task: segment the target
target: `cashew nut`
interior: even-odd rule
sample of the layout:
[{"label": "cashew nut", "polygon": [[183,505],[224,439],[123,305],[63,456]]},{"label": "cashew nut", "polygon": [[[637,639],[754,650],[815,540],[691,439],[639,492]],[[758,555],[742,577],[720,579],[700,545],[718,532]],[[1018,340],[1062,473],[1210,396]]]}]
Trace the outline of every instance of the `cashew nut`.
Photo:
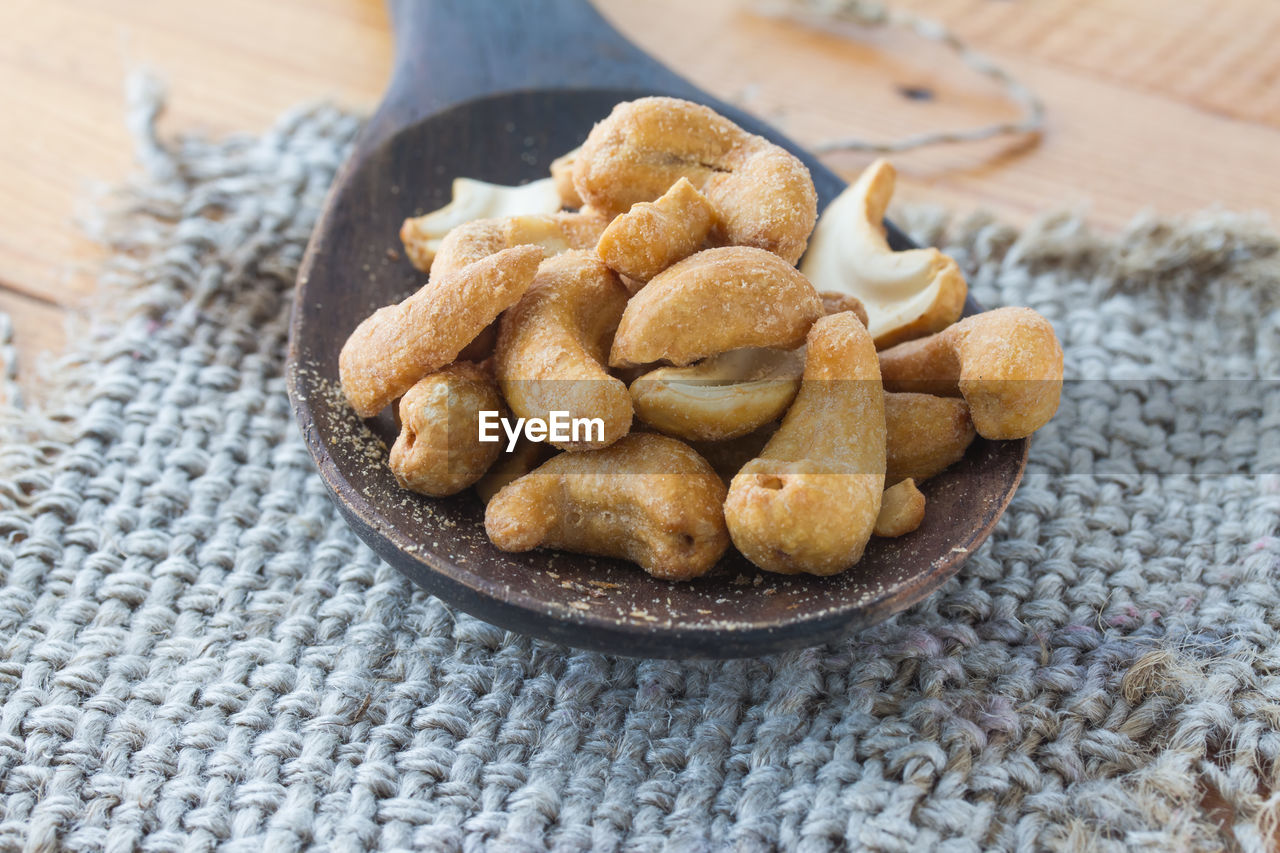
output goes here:
[{"label": "cashew nut", "polygon": [[691,255],[702,247],[715,221],[715,212],[710,203],[686,178],[681,177],[669,190],[654,202],[639,202],[613,220],[602,234],[597,247],[600,256],[610,268],[637,281],[646,282],[673,264]]},{"label": "cashew nut", "polygon": [[486,504],[505,486],[535,469],[550,457],[554,452],[548,444],[541,442],[534,442],[521,437],[516,445],[515,449],[509,452],[502,452],[497,459],[474,485],[475,490],[482,503]]},{"label": "cashew nut", "polygon": [[690,441],[690,446],[711,464],[727,485],[743,466],[758,456],[771,437],[775,434],[779,426],[778,422],[771,422],[748,434],[734,438],[718,441]]},{"label": "cashew nut", "polygon": [[767,571],[829,575],[844,571],[860,559],[880,511],[885,479],[886,444],[884,397],[873,341],[869,333],[851,312],[820,318],[809,331],[803,384],[782,425],[757,458],[746,464],[731,482],[724,512],[733,542],[750,561]]},{"label": "cashew nut", "polygon": [[636,413],[639,418],[662,432],[686,439],[714,441],[740,436],[782,416],[799,389],[804,360],[800,351],[750,348],[730,351],[713,356],[688,367],[658,368],[638,378],[629,386]]},{"label": "cashew nut", "polygon": [[873,531],[875,536],[887,538],[901,537],[918,529],[924,519],[926,504],[925,496],[921,493],[912,479],[908,478],[884,490],[881,507]]},{"label": "cashew nut", "polygon": [[467,178],[456,178],[452,185],[452,200],[445,206],[424,215],[405,219],[399,233],[407,255],[414,266],[424,272],[428,272],[445,236],[456,227],[473,220],[525,214],[553,213],[560,209],[560,198],[553,179],[549,178],[518,186],[504,186]]},{"label": "cashew nut", "polygon": [[541,546],[632,560],[656,578],[684,581],[702,575],[716,563],[729,544],[722,511],[726,487],[705,460],[679,440],[651,433],[633,433],[602,450],[557,456],[503,488],[486,506],[485,529],[494,545],[505,551],[526,551]]},{"label": "cashew nut", "polygon": [[548,256],[574,249],[593,249],[608,222],[594,212],[562,213],[534,214],[475,220],[459,226],[448,233],[441,243],[432,267],[432,275],[446,275],[501,250],[519,245],[538,245]]},{"label": "cashew nut", "polygon": [[656,276],[629,301],[615,336],[609,364],[620,367],[666,360],[680,367],[727,350],[749,347],[793,348],[800,345],[813,322],[823,315],[823,303],[807,278],[775,254],[756,248],[735,246],[705,250],[689,257]]},{"label": "cashew nut", "polygon": [[359,324],[343,346],[339,356],[339,378],[346,397],[360,417],[372,417],[427,374],[452,362],[466,345],[477,337],[497,315],[520,299],[534,279],[543,251],[536,246],[520,246],[499,252],[447,276],[433,276],[422,288],[398,304],[383,307]]},{"label": "cashew nut", "polygon": [[759,247],[776,253],[793,265],[802,255],[816,219],[816,190],[807,168],[793,155],[761,137],[749,133],[707,107],[674,98],[648,97],[616,105],[608,118],[595,125],[574,161],[574,184],[582,201],[612,216],[623,214],[638,202],[654,201],[684,176],[705,195],[719,215],[715,243]]},{"label": "cashew nut", "polygon": [[492,377],[482,367],[470,362],[457,362],[421,379],[406,392],[398,404],[401,431],[390,452],[389,466],[403,488],[433,496],[451,495],[476,482],[494,462],[500,451],[500,444],[480,442],[478,428],[480,410],[501,410],[502,404]]},{"label": "cashew nut", "polygon": [[976,435],[966,403],[961,399],[917,393],[898,392],[885,394],[887,446],[886,483],[895,484],[906,479],[922,482],[934,476],[961,459]]},{"label": "cashew nut", "polygon": [[819,295],[824,307],[824,313],[828,315],[852,311],[862,324],[866,326],[868,322],[868,315],[865,307],[859,299],[851,295],[834,291],[821,291]]},{"label": "cashew nut", "polygon": [[551,161],[550,167],[551,178],[557,191],[562,206],[568,208],[581,208],[584,204],[573,183],[573,177],[574,161],[580,150],[580,146]]},{"label": "cashew nut", "polygon": [[628,293],[616,276],[593,252],[573,251],[544,260],[526,297],[502,316],[495,355],[495,373],[508,404],[518,417],[547,419],[552,411],[568,412],[568,418],[599,418],[604,423],[603,440],[555,443],[564,450],[583,450],[607,446],[628,432],[632,418],[632,401],[625,384],[610,375],[602,364],[612,335],[627,303]]},{"label": "cashew nut", "polygon": [[894,188],[895,172],[890,162],[880,159],[867,168],[853,185],[844,190],[825,210],[815,230],[801,269],[819,289],[846,292],[862,300],[868,315],[867,325],[879,349],[941,330],[959,319],[967,293],[967,284],[955,261],[935,248],[893,252],[886,241],[883,218]]},{"label": "cashew nut", "polygon": [[1014,439],[1026,437],[1049,421],[1059,405],[1063,375],[1063,352],[1050,323],[1035,311],[1026,308],[1006,307],[974,315],[930,336],[897,345],[880,353],[880,366],[887,391],[917,391],[964,396],[977,434],[989,439]]}]

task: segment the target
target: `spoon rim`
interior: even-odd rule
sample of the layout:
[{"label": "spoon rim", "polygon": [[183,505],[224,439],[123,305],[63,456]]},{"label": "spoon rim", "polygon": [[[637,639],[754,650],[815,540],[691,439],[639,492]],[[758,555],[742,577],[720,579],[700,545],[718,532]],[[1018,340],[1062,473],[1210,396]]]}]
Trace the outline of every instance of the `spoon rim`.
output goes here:
[{"label": "spoon rim", "polygon": [[[314,368],[323,376],[322,365],[302,361],[312,271],[326,247],[332,215],[361,166],[382,150],[389,150],[425,124],[492,100],[533,95],[617,95],[617,101],[665,93],[644,89],[577,87],[569,89],[531,89],[497,93],[456,104],[389,134],[373,150],[352,149],[364,155],[348,157],[333,182],[301,262],[293,302],[286,369],[286,385],[292,409],[309,452],[328,491],[344,520],[379,557],[430,593],[475,616],[508,629],[578,648],[633,657],[726,659],[757,656],[830,642],[878,622],[927,598],[958,571],[968,556],[989,536],[1015,494],[1025,472],[1030,440],[1021,438],[1013,476],[978,523],[952,545],[952,556],[933,563],[882,595],[859,602],[841,601],[829,608],[799,609],[784,622],[653,623],[623,619],[603,613],[584,611],[512,587],[435,553],[420,550],[408,533],[389,521],[378,505],[344,476],[328,442],[322,440],[303,372]],[[826,181],[844,182],[807,152],[766,124],[733,106],[708,97],[699,100],[747,129],[789,149]],[[965,316],[983,309],[970,297],[965,304]],[[831,579],[777,575],[819,584]],[[895,242],[902,243],[901,233],[886,221]]]}]

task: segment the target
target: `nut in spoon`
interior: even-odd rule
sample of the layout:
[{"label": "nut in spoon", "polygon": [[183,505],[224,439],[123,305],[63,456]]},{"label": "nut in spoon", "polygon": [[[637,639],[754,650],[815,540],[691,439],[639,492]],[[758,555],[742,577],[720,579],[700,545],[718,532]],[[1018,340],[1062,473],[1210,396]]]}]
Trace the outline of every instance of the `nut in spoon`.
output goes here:
[{"label": "nut in spoon", "polygon": [[[448,203],[452,179],[463,176],[512,185],[548,175],[550,160],[576,147],[616,103],[647,95],[669,95],[702,103],[796,154],[811,170],[822,210],[845,184],[808,153],[767,125],[701,91],[638,49],[610,27],[585,0],[390,0],[397,56],[392,82],[336,179],[302,262],[296,293],[287,370],[289,396],[308,447],[344,519],[382,558],[434,595],[493,624],[567,645],[632,656],[729,658],[761,655],[831,641],[898,613],[936,590],[990,534],[1022,477],[1029,441],[995,442],[977,439],[961,462],[923,485],[929,508],[922,528],[900,539],[873,539],[857,567],[835,577],[781,576],[760,572],[732,549],[710,575],[685,584],[660,581],[621,561],[551,551],[511,554],[493,548],[484,533],[482,504],[469,490],[448,499],[431,499],[399,489],[386,463],[385,450],[397,433],[389,411],[364,423],[350,410],[337,385],[337,354],[352,329],[376,308],[397,301],[421,285],[421,274],[394,256],[403,219]],[[896,250],[914,245],[889,223],[889,241]],[[965,314],[981,310],[970,298]]]}]

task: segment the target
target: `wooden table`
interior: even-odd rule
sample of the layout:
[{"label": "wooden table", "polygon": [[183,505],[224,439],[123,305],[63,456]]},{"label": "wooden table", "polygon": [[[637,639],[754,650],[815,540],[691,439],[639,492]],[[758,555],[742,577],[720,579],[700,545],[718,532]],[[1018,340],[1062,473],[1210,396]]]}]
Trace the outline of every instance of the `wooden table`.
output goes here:
[{"label": "wooden table", "polygon": [[[98,253],[72,219],[94,182],[122,180],[130,173],[132,145],[124,125],[123,83],[127,70],[148,65],[170,84],[171,99],[163,130],[217,134],[264,129],[281,110],[306,99],[326,98],[365,111],[377,101],[390,66],[391,42],[382,0],[7,0],[0,11],[0,205],[0,308],[14,318],[23,376],[34,397],[41,360],[63,347],[65,322],[92,294]],[[1062,206],[1085,207],[1100,226],[1115,230],[1144,208],[1170,214],[1216,205],[1280,212],[1280,5],[1270,0],[895,0],[946,22],[979,49],[1003,62],[1046,99],[1049,127],[1038,145],[1008,140],[927,150],[898,157],[901,199],[929,200],[961,210],[984,207],[1015,221]],[[848,134],[880,139],[936,128],[969,126],[1016,113],[991,83],[967,70],[938,46],[899,32],[854,32],[854,39],[757,16],[745,0],[598,0],[603,11],[624,33],[703,87],[758,113],[801,142]],[[830,159],[839,172],[854,174],[869,158],[845,154]],[[906,97],[905,86],[928,91],[928,99]]]}]

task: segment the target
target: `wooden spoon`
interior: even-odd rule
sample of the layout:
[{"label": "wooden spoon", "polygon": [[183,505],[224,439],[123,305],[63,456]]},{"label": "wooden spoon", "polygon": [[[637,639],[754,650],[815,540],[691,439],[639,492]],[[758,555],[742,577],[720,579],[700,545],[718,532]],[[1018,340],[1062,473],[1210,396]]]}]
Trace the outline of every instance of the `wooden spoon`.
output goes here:
[{"label": "wooden spoon", "polygon": [[[632,656],[720,658],[754,656],[831,641],[899,612],[936,590],[989,535],[1021,479],[1029,443],[976,441],[963,461],[923,486],[929,502],[925,525],[905,538],[872,541],[859,565],[832,578],[786,577],[760,572],[732,549],[711,575],[690,583],[659,582],[629,563],[558,552],[504,553],[490,545],[483,530],[483,506],[470,491],[446,500],[430,499],[398,489],[385,461],[396,433],[390,412],[364,423],[349,409],[337,384],[337,354],[350,331],[373,310],[412,293],[424,280],[401,255],[397,233],[403,219],[448,203],[452,178],[466,176],[510,185],[545,176],[551,159],[577,146],[617,102],[652,94],[671,95],[703,103],[798,155],[810,168],[823,208],[845,187],[840,179],[800,147],[763,123],[697,89],[625,40],[584,0],[390,0],[398,60],[384,100],[366,127],[336,180],[301,265],[291,330],[287,387],[307,445],[345,520],[381,557],[439,598],[494,624],[572,646]],[[890,243],[897,249],[912,248],[910,241],[889,224]],[[966,314],[980,310],[970,299]]]}]

